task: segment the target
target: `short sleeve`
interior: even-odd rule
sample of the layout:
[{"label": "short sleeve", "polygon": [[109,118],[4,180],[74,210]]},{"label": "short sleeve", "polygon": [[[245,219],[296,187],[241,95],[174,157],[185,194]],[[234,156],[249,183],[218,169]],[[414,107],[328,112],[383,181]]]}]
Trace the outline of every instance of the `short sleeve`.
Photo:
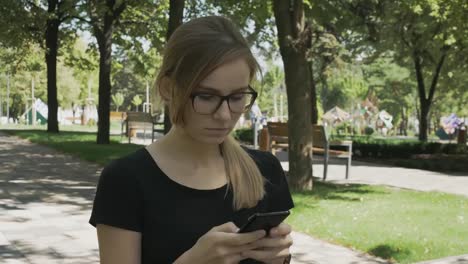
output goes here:
[{"label": "short sleeve", "polygon": [[269,211],[285,211],[290,209],[294,207],[293,199],[292,198],[286,178],[285,173],[282,167],[280,162],[277,157],[267,151],[268,161],[270,165],[271,170],[269,170],[268,177],[267,189],[270,193],[268,195]]},{"label": "short sleeve", "polygon": [[89,223],[94,226],[98,224],[103,224],[133,231],[142,232],[143,214],[143,200],[141,197],[141,192],[134,174],[128,172],[129,170],[125,168],[125,161],[114,161],[104,168],[100,176]]}]

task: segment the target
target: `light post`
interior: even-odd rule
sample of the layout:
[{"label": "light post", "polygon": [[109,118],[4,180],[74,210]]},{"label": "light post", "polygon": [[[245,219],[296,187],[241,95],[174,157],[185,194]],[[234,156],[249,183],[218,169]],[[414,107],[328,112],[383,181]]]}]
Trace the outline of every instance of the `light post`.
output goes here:
[{"label": "light post", "polygon": [[35,87],[34,76],[33,74],[31,81],[31,109],[32,113],[31,116],[32,121],[31,123],[32,125],[36,125],[36,109],[35,100],[34,91]]},{"label": "light post", "polygon": [[7,103],[7,123],[9,123],[9,101],[10,85],[10,75],[8,71],[7,76],[7,93],[6,97]]},{"label": "light post", "polygon": [[149,85],[147,80],[146,83],[146,101],[147,102],[143,103],[143,112],[150,113],[151,113],[151,109],[152,105],[150,102],[149,93]]},{"label": "light post", "polygon": [[284,116],[283,107],[283,96],[284,86],[285,85],[281,84],[280,89],[280,122],[283,122],[283,114]]}]

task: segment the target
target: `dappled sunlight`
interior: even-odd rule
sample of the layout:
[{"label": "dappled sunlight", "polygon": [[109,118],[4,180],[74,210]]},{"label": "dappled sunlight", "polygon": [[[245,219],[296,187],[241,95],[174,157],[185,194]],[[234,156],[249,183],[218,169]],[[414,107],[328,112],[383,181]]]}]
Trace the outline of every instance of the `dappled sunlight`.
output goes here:
[{"label": "dappled sunlight", "polygon": [[11,260],[33,259],[45,263],[98,263],[97,243],[95,230],[88,222],[101,167],[55,151],[49,148],[32,144],[15,137],[4,137],[0,136],[0,145],[3,150],[9,149],[0,155],[0,208],[1,213],[0,237],[3,236],[5,241],[0,244],[0,259]]}]

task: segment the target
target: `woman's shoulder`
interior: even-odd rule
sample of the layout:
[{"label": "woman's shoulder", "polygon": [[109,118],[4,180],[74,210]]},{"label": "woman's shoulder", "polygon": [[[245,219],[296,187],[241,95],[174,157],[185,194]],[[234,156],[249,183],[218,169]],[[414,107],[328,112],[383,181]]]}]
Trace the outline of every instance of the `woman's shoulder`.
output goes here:
[{"label": "woman's shoulder", "polygon": [[146,152],[144,148],[141,148],[126,155],[117,158],[110,161],[103,169],[101,175],[113,175],[113,177],[127,177],[132,175],[136,175],[138,174],[147,167],[147,157]]},{"label": "woman's shoulder", "polygon": [[257,165],[262,174],[268,179],[274,182],[278,181],[278,177],[284,176],[284,173],[281,164],[277,157],[272,154],[271,152],[254,149],[242,146],[245,151],[247,152]]},{"label": "woman's shoulder", "polygon": [[259,162],[263,163],[266,162],[272,162],[272,161],[277,158],[269,152],[256,149],[250,148],[246,146],[241,146],[249,155],[254,161],[258,163]]}]

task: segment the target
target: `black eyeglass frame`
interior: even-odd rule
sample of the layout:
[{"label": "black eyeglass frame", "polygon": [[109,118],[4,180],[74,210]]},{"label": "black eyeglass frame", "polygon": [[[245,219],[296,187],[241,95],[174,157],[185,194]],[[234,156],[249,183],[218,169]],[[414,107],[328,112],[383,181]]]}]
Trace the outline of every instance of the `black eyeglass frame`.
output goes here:
[{"label": "black eyeglass frame", "polygon": [[[218,111],[220,107],[223,103],[225,101],[227,101],[228,107],[231,112],[232,113],[236,113],[238,114],[245,113],[251,108],[255,101],[258,96],[258,94],[249,84],[248,87],[249,91],[235,92],[225,96],[223,96],[211,93],[205,92],[196,92],[191,94],[190,96],[192,103],[192,107],[195,112],[202,115],[211,115]],[[199,95],[207,95],[216,96],[222,99],[220,101],[219,103],[213,111],[214,112],[208,113],[201,113],[197,112],[195,108],[194,101],[195,97]],[[243,112],[236,112],[232,111],[229,101],[230,97],[239,94],[248,94],[252,95],[252,97],[251,101],[245,108]]]}]

